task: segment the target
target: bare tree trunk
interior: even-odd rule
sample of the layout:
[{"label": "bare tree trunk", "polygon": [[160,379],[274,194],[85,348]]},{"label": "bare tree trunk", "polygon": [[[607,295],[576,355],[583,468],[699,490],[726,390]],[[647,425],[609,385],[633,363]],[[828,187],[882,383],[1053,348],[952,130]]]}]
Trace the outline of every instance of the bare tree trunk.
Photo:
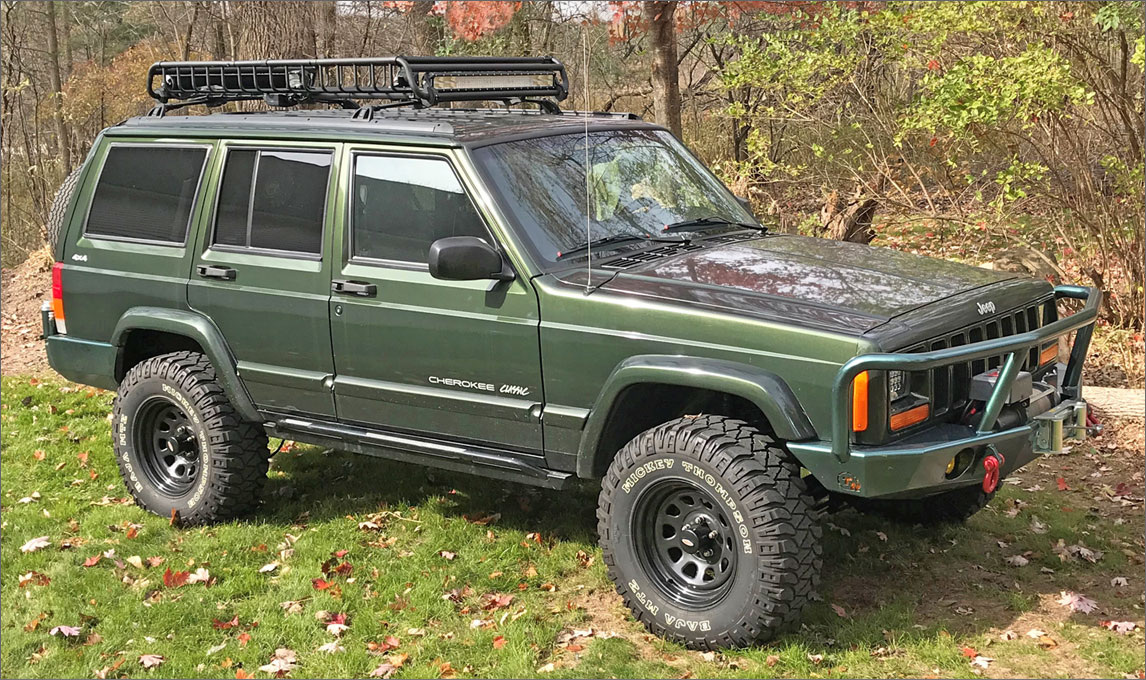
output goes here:
[{"label": "bare tree trunk", "polygon": [[56,11],[54,2],[49,1],[45,3],[47,20],[49,71],[54,100],[52,112],[56,130],[57,151],[62,162],[65,175],[71,171],[70,147],[66,123],[63,116],[63,99],[60,68],[60,58],[56,22]]},{"label": "bare tree trunk", "polygon": [[417,56],[432,56],[436,54],[438,38],[436,31],[430,20],[430,14],[435,4],[433,0],[415,0],[407,14],[411,36],[412,48]]},{"label": "bare tree trunk", "polygon": [[185,32],[183,37],[182,58],[185,61],[190,59],[191,45],[193,37],[194,27],[197,22],[200,10],[200,5],[196,1],[192,3],[192,13],[190,19],[187,24]]},{"label": "bare tree trunk", "polygon": [[334,0],[330,0],[319,5],[321,41],[319,58],[331,58],[337,56],[336,44],[338,19],[337,14],[337,4]]},{"label": "bare tree trunk", "polygon": [[674,15],[678,2],[671,1],[642,2],[644,18],[648,25],[653,59],[652,70],[652,86],[653,108],[657,122],[670,130],[678,137],[682,135],[681,105]]},{"label": "bare tree trunk", "polygon": [[63,43],[63,56],[62,79],[65,81],[69,78],[74,64],[70,30],[71,18],[71,9],[67,3],[62,3],[60,7],[62,14],[60,18],[60,38]]}]

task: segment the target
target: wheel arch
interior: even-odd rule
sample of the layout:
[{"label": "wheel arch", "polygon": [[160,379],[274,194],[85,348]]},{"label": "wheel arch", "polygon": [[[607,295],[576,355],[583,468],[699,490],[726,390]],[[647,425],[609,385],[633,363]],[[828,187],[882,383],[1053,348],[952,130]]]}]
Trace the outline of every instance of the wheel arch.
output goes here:
[{"label": "wheel arch", "polygon": [[775,373],[733,361],[666,355],[638,355],[621,362],[609,376],[587,419],[577,455],[576,472],[581,478],[597,478],[603,475],[616,451],[635,435],[661,422],[696,411],[680,411],[695,406],[705,410],[721,408],[730,412],[720,414],[758,423],[780,439],[795,441],[814,438],[817,434],[803,408],[787,383]]},{"label": "wheel arch", "polygon": [[[245,421],[260,422],[262,418],[241,381],[232,355],[221,332],[208,318],[195,312],[156,307],[135,307],[126,311],[117,322],[111,341],[117,348],[116,371],[117,383],[135,363],[160,353],[179,350],[197,351],[205,355],[214,367],[217,379],[234,407]],[[149,352],[144,346],[153,348]]]}]

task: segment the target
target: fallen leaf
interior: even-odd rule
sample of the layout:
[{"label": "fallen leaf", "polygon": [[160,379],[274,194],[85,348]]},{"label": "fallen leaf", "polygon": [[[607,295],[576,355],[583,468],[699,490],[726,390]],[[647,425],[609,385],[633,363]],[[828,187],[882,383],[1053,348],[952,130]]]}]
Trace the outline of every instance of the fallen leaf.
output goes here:
[{"label": "fallen leaf", "polygon": [[52,545],[47,535],[40,537],[34,538],[25,543],[19,550],[23,553],[27,553],[34,552]]},{"label": "fallen leaf", "polygon": [[1106,628],[1116,633],[1123,635],[1128,634],[1134,630],[1135,630],[1137,624],[1135,622],[1127,621],[1111,621],[1103,621],[1101,625]]},{"label": "fallen leaf", "polygon": [[52,628],[48,633],[53,636],[58,635],[64,637],[77,637],[80,632],[80,628],[65,625],[61,625]]},{"label": "fallen leaf", "polygon": [[453,561],[456,557],[456,553],[446,550],[439,550],[438,555],[448,561]]},{"label": "fallen leaf", "polygon": [[545,664],[537,669],[537,673],[549,673],[555,671],[556,668],[554,663],[550,662],[550,663]]},{"label": "fallen leaf", "polygon": [[1037,534],[1045,534],[1049,529],[1047,525],[1039,520],[1037,517],[1033,517],[1030,526],[1030,532]]},{"label": "fallen leaf", "polygon": [[492,643],[493,649],[501,649],[506,645],[506,640],[504,636],[498,635],[493,639]]},{"label": "fallen leaf", "polygon": [[880,531],[876,531],[875,533],[881,542],[885,542],[889,541],[887,536],[884,532]]},{"label": "fallen leaf", "polygon": [[1060,476],[1056,480],[1057,486],[1059,491],[1066,491],[1070,490],[1065,478]]},{"label": "fallen leaf", "polygon": [[176,588],[181,587],[187,583],[191,573],[184,571],[172,571],[170,567],[168,567],[163,576],[164,585],[169,588]]},{"label": "fallen leaf", "polygon": [[252,638],[249,632],[244,631],[238,635],[236,639],[238,640],[241,646],[246,646]]},{"label": "fallen leaf", "polygon": [[33,570],[21,575],[18,582],[18,587],[23,588],[29,585],[38,586],[45,586],[50,584],[50,578],[42,573]]},{"label": "fallen leaf", "polygon": [[331,641],[320,646],[317,650],[319,652],[331,654],[344,652],[345,648],[336,641]]},{"label": "fallen leaf", "polygon": [[139,657],[139,663],[146,669],[154,668],[159,666],[164,663],[165,659],[163,656],[154,654],[144,654]]},{"label": "fallen leaf", "polygon": [[977,667],[985,669],[988,668],[989,664],[995,659],[989,657],[981,656],[976,656],[970,662],[973,667]]},{"label": "fallen leaf", "polygon": [[1061,595],[1057,603],[1064,606],[1068,607],[1071,611],[1083,613],[1089,613],[1093,611],[1097,608],[1097,603],[1086,596],[1069,591],[1061,591]]},{"label": "fallen leaf", "polygon": [[780,657],[776,655],[768,655],[765,660],[765,665],[769,667],[773,667],[780,661]]},{"label": "fallen leaf", "polygon": [[258,668],[258,670],[275,675],[277,677],[282,677],[290,672],[296,666],[297,660],[295,652],[286,648],[278,648],[268,663]]},{"label": "fallen leaf", "polygon": [[217,630],[226,630],[239,626],[239,618],[237,614],[231,619],[226,621],[222,621],[218,619],[213,619],[213,628]]},{"label": "fallen leaf", "polygon": [[275,570],[279,567],[279,563],[276,561],[264,565],[257,571],[260,573],[269,573]]},{"label": "fallen leaf", "polygon": [[1031,629],[1025,634],[1029,637],[1033,639],[1037,639],[1042,637],[1046,635],[1046,633],[1038,629]]},{"label": "fallen leaf", "polygon": [[1005,562],[1009,565],[1015,567],[1021,567],[1029,565],[1029,560],[1024,556],[1016,554],[1005,558]]},{"label": "fallen leaf", "polygon": [[964,646],[961,650],[962,655],[967,658],[972,659],[978,656],[978,652],[973,648],[969,646]]},{"label": "fallen leaf", "polygon": [[189,584],[200,583],[208,583],[210,580],[210,575],[207,569],[200,567],[192,573],[188,575],[186,582]]},{"label": "fallen leaf", "polygon": [[482,596],[482,609],[489,611],[493,611],[508,607],[512,602],[515,596],[501,593],[488,593]]},{"label": "fallen leaf", "polygon": [[818,665],[822,662],[824,658],[822,654],[808,654],[807,658],[813,665]]},{"label": "fallen leaf", "polygon": [[370,672],[368,677],[389,679],[398,668],[389,662],[384,662]]},{"label": "fallen leaf", "polygon": [[207,655],[210,656],[221,651],[226,648],[228,642],[224,642],[219,644],[211,647],[207,651]]},{"label": "fallen leaf", "polygon": [[1124,577],[1113,577],[1110,582],[1111,586],[1119,588],[1128,586],[1128,579]]},{"label": "fallen leaf", "polygon": [[1005,641],[1009,641],[1017,639],[1018,635],[1015,631],[1011,630],[1006,630],[999,636],[1000,640]]},{"label": "fallen leaf", "polygon": [[843,607],[833,603],[831,607],[836,614],[841,618],[848,618],[846,611]]}]

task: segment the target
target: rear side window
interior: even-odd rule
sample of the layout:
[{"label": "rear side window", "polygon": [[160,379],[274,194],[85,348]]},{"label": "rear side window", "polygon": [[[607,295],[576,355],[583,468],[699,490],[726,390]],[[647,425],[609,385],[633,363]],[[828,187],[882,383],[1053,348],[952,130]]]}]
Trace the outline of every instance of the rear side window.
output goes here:
[{"label": "rear side window", "polygon": [[453,236],[471,236],[488,239],[484,224],[449,163],[443,159],[361,155],[355,158],[352,218],[352,255],[358,257],[424,264],[431,244],[438,239]]},{"label": "rear side window", "polygon": [[177,147],[154,145],[113,145],[109,149],[97,185],[89,212],[85,233],[90,236],[139,240],[175,244],[184,244],[192,211],[208,149],[204,147]]},{"label": "rear side window", "polygon": [[213,244],[218,246],[280,251],[317,256],[321,251],[323,225],[332,153],[327,151],[232,149],[227,156],[217,206]]}]

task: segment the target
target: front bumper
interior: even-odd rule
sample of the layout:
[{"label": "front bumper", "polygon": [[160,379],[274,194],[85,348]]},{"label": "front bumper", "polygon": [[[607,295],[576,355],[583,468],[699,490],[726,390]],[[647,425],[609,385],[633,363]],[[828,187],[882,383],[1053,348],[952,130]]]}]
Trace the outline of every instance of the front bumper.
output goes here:
[{"label": "front bumper", "polygon": [[[1044,453],[1060,452],[1064,438],[1080,439],[1086,437],[1086,404],[1081,395],[1081,373],[1101,298],[1098,289],[1073,286],[1060,286],[1055,289],[1056,298],[1085,299],[1082,310],[1031,332],[930,352],[871,354],[854,357],[840,368],[833,390],[832,441],[789,442],[789,450],[827,490],[863,497],[920,497],[958,487],[984,483],[983,459],[991,456],[1003,458],[1002,477]],[[867,370],[897,370],[924,371],[951,364],[1002,355],[1006,357],[977,426],[940,424],[906,440],[885,446],[855,446],[852,441],[851,384],[858,374]],[[1027,350],[1078,330],[1055,399],[1057,404],[1043,413],[1031,413],[1024,424],[1004,429],[995,428]],[[971,464],[949,475],[948,464],[958,455],[971,456]]]}]

